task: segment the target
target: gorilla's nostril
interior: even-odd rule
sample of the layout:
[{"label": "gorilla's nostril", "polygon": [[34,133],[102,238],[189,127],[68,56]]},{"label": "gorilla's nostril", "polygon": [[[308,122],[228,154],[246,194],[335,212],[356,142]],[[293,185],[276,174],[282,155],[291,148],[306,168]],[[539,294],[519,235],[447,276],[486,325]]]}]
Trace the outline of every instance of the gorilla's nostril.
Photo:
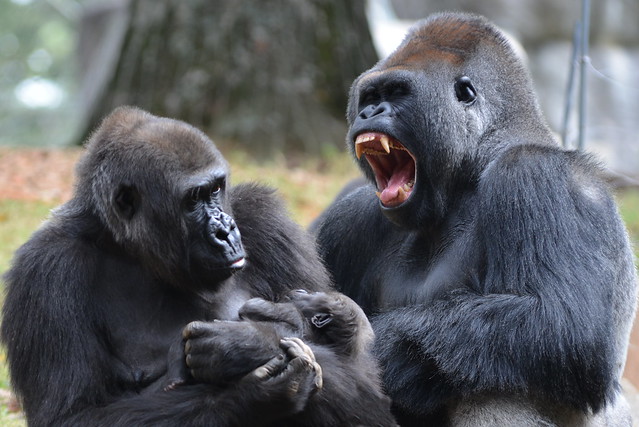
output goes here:
[{"label": "gorilla's nostril", "polygon": [[220,229],[215,234],[215,238],[219,240],[227,240],[229,234],[226,230]]}]

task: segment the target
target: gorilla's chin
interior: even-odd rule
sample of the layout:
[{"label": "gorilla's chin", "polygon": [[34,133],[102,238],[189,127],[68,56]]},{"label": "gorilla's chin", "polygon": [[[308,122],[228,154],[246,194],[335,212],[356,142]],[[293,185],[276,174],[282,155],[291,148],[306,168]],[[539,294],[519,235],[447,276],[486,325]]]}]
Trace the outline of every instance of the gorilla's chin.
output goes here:
[{"label": "gorilla's chin", "polygon": [[188,278],[187,282],[196,288],[206,287],[211,288],[211,282],[221,282],[227,279],[244,268],[246,264],[246,258],[243,256],[231,259],[210,259],[206,260],[201,258],[192,263],[186,274]]},{"label": "gorilla's chin", "polygon": [[244,268],[246,263],[246,259],[243,255],[235,259],[230,259],[211,267],[210,270],[215,273],[219,272],[228,274],[229,276],[238,271]]},{"label": "gorilla's chin", "polygon": [[385,217],[397,226],[409,229],[417,229],[420,222],[416,213],[418,210],[412,202],[412,198],[403,202],[397,206],[385,206],[380,199],[380,208]]}]

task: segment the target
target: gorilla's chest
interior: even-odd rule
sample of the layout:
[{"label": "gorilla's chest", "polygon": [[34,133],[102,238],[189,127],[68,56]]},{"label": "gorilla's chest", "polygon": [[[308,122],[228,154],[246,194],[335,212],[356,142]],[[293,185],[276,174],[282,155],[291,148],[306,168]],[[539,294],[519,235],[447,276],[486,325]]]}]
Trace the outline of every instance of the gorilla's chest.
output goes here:
[{"label": "gorilla's chest", "polygon": [[112,312],[111,318],[105,323],[109,325],[107,346],[109,346],[114,366],[119,368],[115,371],[124,383],[134,385],[142,388],[151,383],[161,376],[166,373],[170,347],[180,344],[182,330],[189,322],[198,318],[196,310],[177,310],[175,305],[180,305],[180,300],[161,304],[155,304],[148,306],[124,303]]},{"label": "gorilla's chest", "polygon": [[382,257],[388,260],[395,260],[393,268],[385,268],[377,270],[377,276],[370,278],[377,289],[379,308],[384,309],[415,304],[428,304],[449,290],[467,285],[473,271],[477,270],[477,262],[479,258],[469,243],[469,236],[460,234],[445,245],[428,246],[418,238],[409,237],[395,245],[389,245],[390,255],[382,253]]},{"label": "gorilla's chest", "polygon": [[110,356],[110,367],[123,383],[144,386],[152,382],[166,372],[169,347],[180,342],[182,329],[191,321],[207,318],[202,309],[180,292],[171,290],[159,284],[141,270],[130,268],[121,260],[107,258],[102,261],[105,267],[99,274],[100,279],[95,282],[95,301],[99,304],[100,316],[99,327],[103,342]]},{"label": "gorilla's chest", "polygon": [[425,264],[421,266],[405,266],[400,269],[393,271],[386,270],[374,279],[378,293],[379,306],[382,310],[414,304],[428,304],[439,296],[443,292],[459,285],[459,268],[449,262],[436,262],[432,265]]}]

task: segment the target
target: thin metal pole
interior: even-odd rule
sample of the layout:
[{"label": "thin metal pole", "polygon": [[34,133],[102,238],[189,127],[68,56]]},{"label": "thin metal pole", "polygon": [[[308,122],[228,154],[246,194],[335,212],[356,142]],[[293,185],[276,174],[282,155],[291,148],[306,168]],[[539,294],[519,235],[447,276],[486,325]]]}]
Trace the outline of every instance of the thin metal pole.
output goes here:
[{"label": "thin metal pole", "polygon": [[581,49],[580,45],[581,33],[581,27],[580,22],[577,22],[574,29],[572,49],[567,86],[562,129],[561,134],[562,145],[564,148],[568,148],[568,130],[571,113],[573,109],[575,94],[575,76],[579,62],[579,56]]},{"label": "thin metal pole", "polygon": [[581,48],[580,69],[580,85],[579,92],[580,96],[579,103],[579,128],[578,149],[583,150],[585,143],[586,111],[587,103],[587,71],[586,67],[589,60],[589,31],[590,9],[590,0],[582,0],[582,17],[581,21],[582,27]]}]

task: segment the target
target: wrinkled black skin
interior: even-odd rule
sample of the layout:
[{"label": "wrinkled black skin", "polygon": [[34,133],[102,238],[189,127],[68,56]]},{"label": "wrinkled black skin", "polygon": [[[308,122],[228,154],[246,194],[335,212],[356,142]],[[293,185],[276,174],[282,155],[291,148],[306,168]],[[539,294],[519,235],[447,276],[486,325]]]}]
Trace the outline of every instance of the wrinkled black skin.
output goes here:
[{"label": "wrinkled black skin", "polygon": [[[372,185],[360,186],[340,196],[312,225],[322,256],[340,291],[352,297],[369,314],[376,335],[375,350],[383,368],[383,381],[401,425],[445,425],[456,404],[471,396],[513,396],[548,404],[580,413],[595,412],[615,400],[636,296],[633,260],[627,235],[599,166],[587,154],[560,149],[543,121],[526,71],[500,32],[481,17],[443,13],[416,25],[396,52],[359,77],[352,86],[348,111],[347,145],[353,152],[355,136],[363,131],[385,132],[401,141],[417,158],[416,181],[411,198],[396,208],[383,207],[374,194],[374,176],[363,155],[358,164]],[[469,76],[478,96],[471,103],[460,100],[454,86],[461,76]],[[446,28],[460,28],[459,37],[439,34],[430,28],[443,22]]]},{"label": "wrinkled black skin", "polygon": [[[316,391],[317,369],[300,351],[292,356],[281,347],[277,324],[265,322],[211,322],[216,319],[239,319],[238,310],[248,299],[257,297],[272,301],[291,290],[328,291],[330,282],[309,237],[290,220],[272,190],[249,184],[227,188],[228,165],[207,136],[184,123],[124,107],[110,114],[91,138],[77,169],[77,183],[73,199],[52,212],[51,217],[17,252],[5,279],[7,291],[0,334],[6,348],[12,384],[24,408],[29,425],[185,425],[192,426],[265,425],[326,425],[323,413],[334,426],[379,406],[380,417],[390,412],[377,401],[387,402],[379,390],[366,388],[372,383],[363,369],[347,364],[327,346],[317,346],[315,357],[322,366],[324,387]],[[209,350],[211,359],[225,364],[219,367],[185,363],[195,350]],[[188,381],[174,388],[175,379],[189,371]],[[247,263],[240,271],[232,265],[245,254]],[[192,341],[185,349],[183,335]],[[225,326],[231,323],[240,325],[232,330]]]}]

